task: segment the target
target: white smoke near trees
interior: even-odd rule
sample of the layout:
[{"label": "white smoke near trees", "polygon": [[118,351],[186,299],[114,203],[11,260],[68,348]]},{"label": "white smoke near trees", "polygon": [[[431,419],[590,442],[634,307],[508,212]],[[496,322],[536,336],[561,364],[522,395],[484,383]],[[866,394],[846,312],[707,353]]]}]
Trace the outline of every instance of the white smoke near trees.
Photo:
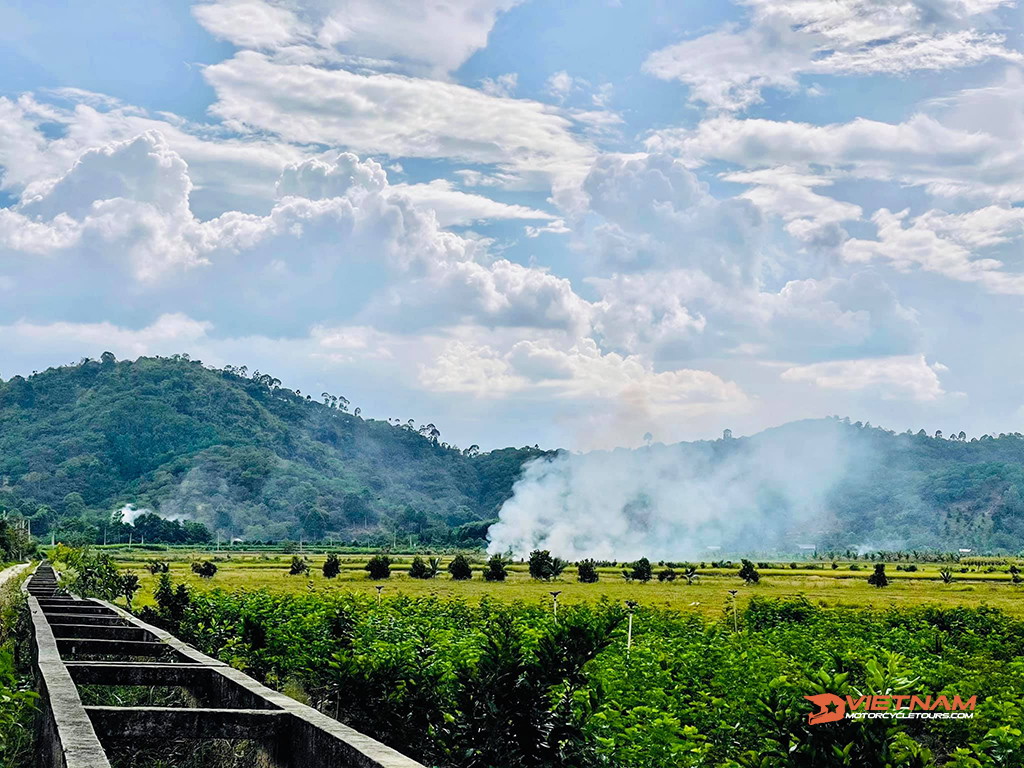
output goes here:
[{"label": "white smoke near trees", "polygon": [[489,552],[524,556],[538,547],[570,560],[585,558],[628,560],[644,556],[656,559],[683,559],[716,552],[755,552],[778,548],[793,549],[830,527],[826,497],[843,476],[853,455],[839,431],[828,422],[823,428],[769,431],[757,437],[574,455],[563,452],[528,464],[489,532]]}]

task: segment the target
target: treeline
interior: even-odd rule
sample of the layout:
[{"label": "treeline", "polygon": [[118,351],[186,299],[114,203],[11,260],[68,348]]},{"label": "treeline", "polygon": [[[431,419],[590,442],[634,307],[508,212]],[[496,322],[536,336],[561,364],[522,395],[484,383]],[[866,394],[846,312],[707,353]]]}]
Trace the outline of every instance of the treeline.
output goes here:
[{"label": "treeline", "polygon": [[35,547],[28,533],[27,527],[24,523],[16,522],[0,517],[0,564],[22,560],[35,553]]},{"label": "treeline", "polygon": [[[631,627],[627,628],[627,609],[612,603],[554,606],[371,596],[334,590],[283,596],[261,591],[192,590],[161,573],[153,605],[140,615],[210,654],[228,661],[269,685],[300,690],[315,707],[427,764],[447,768],[562,768],[754,768],[837,765],[994,768],[1024,763],[1021,708],[1013,693],[1024,687],[1024,667],[1013,661],[1024,654],[1024,624],[994,609],[826,609],[805,599],[772,600],[755,597],[720,621],[633,604]],[[849,720],[823,726],[808,723],[808,691],[860,697],[868,694],[978,697],[971,720]]]},{"label": "treeline", "polygon": [[[342,395],[326,392],[317,397],[284,387],[275,376],[241,367],[209,368],[185,355],[120,362],[107,352],[99,358],[0,382],[0,511],[31,522],[33,535],[101,543],[133,534],[111,520],[112,513],[130,503],[167,519],[187,519],[206,526],[214,537],[260,541],[344,539],[380,543],[397,538],[441,545],[483,541],[487,521],[494,519],[526,461],[546,454],[535,446],[481,452],[476,444],[463,449],[443,440],[438,426],[406,419],[369,420]],[[152,535],[178,541],[182,531],[159,531]],[[184,539],[199,540],[193,530]]]}]

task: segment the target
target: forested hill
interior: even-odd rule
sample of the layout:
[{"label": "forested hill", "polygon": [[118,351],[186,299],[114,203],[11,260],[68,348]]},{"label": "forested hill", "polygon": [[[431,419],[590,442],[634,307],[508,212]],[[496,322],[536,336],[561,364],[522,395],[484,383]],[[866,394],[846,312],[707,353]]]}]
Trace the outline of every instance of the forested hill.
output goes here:
[{"label": "forested hill", "polygon": [[339,394],[311,396],[284,388],[271,376],[236,368],[210,369],[183,356],[117,362],[108,352],[100,361],[89,360],[0,383],[0,512],[18,512],[32,518],[32,532],[42,536],[55,529],[64,538],[113,538],[127,529],[109,526],[110,513],[128,503],[170,517],[193,520],[222,535],[250,540],[319,539],[327,535],[364,541],[410,535],[439,543],[479,540],[505,500],[525,461],[545,453],[535,448],[510,448],[481,454],[474,445],[464,450],[443,443],[434,425],[400,424],[361,418]]},{"label": "forested hill", "polygon": [[968,437],[963,431],[927,434],[922,430],[899,433],[836,417],[794,422],[745,438],[688,444],[689,449],[711,449],[718,463],[746,450],[769,462],[771,456],[800,451],[798,446],[817,446],[816,450],[836,452],[834,476],[829,477],[818,515],[819,527],[791,531],[793,539],[827,549],[936,548],[953,551],[959,548],[1017,553],[1024,550],[1024,434],[1014,433]]},{"label": "forested hill", "polygon": [[[527,461],[552,454],[529,446],[481,453],[473,445],[463,450],[445,443],[434,426],[365,419],[338,394],[309,395],[287,389],[274,377],[240,368],[210,369],[183,356],[117,362],[107,353],[100,359],[0,382],[0,512],[29,517],[33,534],[45,536],[52,530],[65,541],[127,537],[130,529],[110,523],[111,513],[131,504],[183,523],[167,523],[146,514],[135,521],[133,533],[151,540],[195,540],[213,535],[250,541],[327,538],[373,545],[414,536],[419,542],[438,545],[480,544]],[[833,418],[796,422],[749,437],[645,448],[622,455],[648,462],[647,450],[671,452],[674,461],[710,461],[712,466],[748,455],[761,464],[810,444],[833,447],[843,455],[822,504],[820,530],[796,529],[788,539],[828,547],[893,546],[1020,550],[1024,547],[1024,437],[1018,433],[993,436],[898,434],[871,426]],[[785,521],[784,502],[765,492],[756,500]]]}]

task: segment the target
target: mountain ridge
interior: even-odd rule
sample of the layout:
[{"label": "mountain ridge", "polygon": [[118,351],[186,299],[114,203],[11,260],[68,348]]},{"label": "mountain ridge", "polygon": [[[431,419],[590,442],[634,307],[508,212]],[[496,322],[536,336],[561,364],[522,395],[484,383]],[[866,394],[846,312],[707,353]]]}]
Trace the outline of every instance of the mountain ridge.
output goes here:
[{"label": "mountain ridge", "polygon": [[[271,375],[236,367],[211,368],[185,355],[118,361],[107,352],[102,357],[0,382],[0,512],[29,517],[35,532],[102,541],[129,534],[123,525],[110,523],[110,514],[122,509],[129,518],[150,509],[162,517],[204,524],[212,534],[249,540],[320,539],[327,537],[373,544],[409,537],[427,545],[484,545],[488,530],[529,461],[569,455],[528,446],[481,452],[475,446],[462,450],[441,441],[436,426],[364,418],[340,395],[322,393],[320,400],[287,388]],[[971,439],[895,432],[835,417],[786,423],[753,435],[613,451],[677,451],[682,460],[698,458],[714,466],[746,452],[764,462],[809,440],[825,440],[843,450],[846,460],[827,492],[815,545],[836,547],[895,542],[908,546],[1020,550],[1024,545],[1024,436],[1017,433]]]}]

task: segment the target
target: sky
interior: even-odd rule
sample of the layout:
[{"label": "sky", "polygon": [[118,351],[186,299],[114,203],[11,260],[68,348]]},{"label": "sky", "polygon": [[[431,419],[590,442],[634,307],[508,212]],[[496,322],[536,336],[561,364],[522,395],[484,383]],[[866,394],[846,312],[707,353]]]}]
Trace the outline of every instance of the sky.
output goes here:
[{"label": "sky", "polygon": [[308,393],[343,394],[368,417],[433,422],[446,442],[485,448],[536,444],[580,450],[717,437],[726,427],[742,435],[788,421],[836,414],[890,428],[999,433],[1024,429],[1024,37],[1021,9],[1014,0],[745,0],[733,3],[666,0],[209,0],[9,0],[0,6],[0,374],[4,379],[111,351],[120,358],[187,353],[209,365],[247,365]]}]

